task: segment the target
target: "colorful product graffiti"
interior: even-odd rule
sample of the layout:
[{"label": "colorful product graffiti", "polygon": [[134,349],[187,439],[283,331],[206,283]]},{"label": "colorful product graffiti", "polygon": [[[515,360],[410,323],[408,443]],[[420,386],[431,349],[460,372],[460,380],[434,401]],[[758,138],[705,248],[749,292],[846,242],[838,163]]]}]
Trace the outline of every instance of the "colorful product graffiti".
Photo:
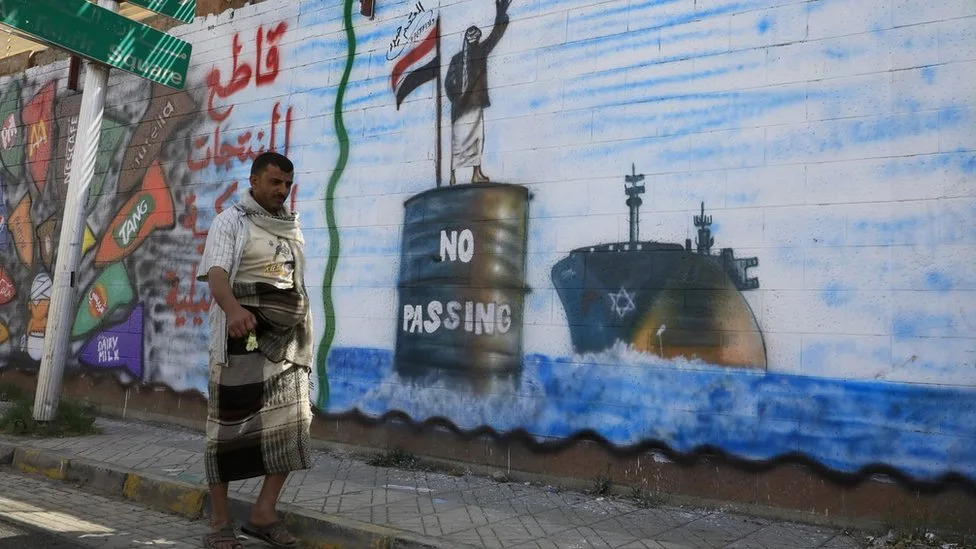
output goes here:
[{"label": "colorful product graffiti", "polygon": [[118,310],[131,303],[135,295],[126,270],[122,263],[114,263],[103,271],[95,280],[82,294],[82,300],[79,306],[71,334],[72,338],[80,338],[92,332],[100,326]]},{"label": "colorful product graffiti", "polygon": [[99,369],[121,369],[129,373],[136,379],[142,379],[142,347],[144,334],[143,329],[143,306],[140,304],[133,308],[128,317],[119,324],[103,331],[90,339],[81,349],[79,353],[79,359],[82,364],[89,367]]},{"label": "colorful product graffiti", "polygon": [[34,256],[34,236],[33,224],[31,218],[31,213],[32,200],[28,193],[13,210],[13,212],[7,222],[7,227],[13,240],[20,262],[29,267],[33,266]]},{"label": "colorful product graffiti", "polygon": [[[71,367],[202,394],[207,389],[209,288],[195,277],[212,218],[246,191],[251,160],[268,149],[291,155],[298,167],[291,205],[302,214],[317,340],[314,402],[322,414],[406,415],[419,423],[436,417],[463,431],[520,432],[541,443],[593,432],[615,448],[653,443],[683,454],[713,448],[747,461],[800,454],[832,471],[855,475],[878,462],[923,483],[954,476],[976,481],[976,455],[972,443],[976,309],[974,161],[973,8],[965,3],[903,6],[895,14],[835,0],[801,2],[609,3],[590,10],[552,0],[520,4],[504,0],[445,5],[417,2],[377,21],[359,17],[348,0],[341,19],[304,1],[269,0],[190,25],[188,34],[213,24],[208,51],[193,62],[185,91],[177,93],[120,74],[112,81],[91,190],[72,332]],[[61,208],[77,135],[78,94],[64,89],[65,63],[0,80],[0,366],[36,368],[46,325]]]},{"label": "colorful product graffiti", "polygon": [[141,190],[125,203],[106,231],[96,252],[95,264],[100,266],[117,262],[139,248],[142,243],[154,231],[173,227],[175,220],[174,204],[158,161],[154,161],[145,173]]},{"label": "colorful product graffiti", "polygon": [[28,305],[28,322],[24,347],[30,357],[35,360],[40,360],[43,350],[44,334],[45,336],[52,288],[52,281],[49,275],[42,272],[35,277],[30,289],[30,299]]},{"label": "colorful product graffiti", "polygon": [[47,182],[49,165],[54,147],[53,110],[56,81],[50,81],[23,107],[22,118],[25,129],[26,162],[27,168],[38,191],[43,192]]}]

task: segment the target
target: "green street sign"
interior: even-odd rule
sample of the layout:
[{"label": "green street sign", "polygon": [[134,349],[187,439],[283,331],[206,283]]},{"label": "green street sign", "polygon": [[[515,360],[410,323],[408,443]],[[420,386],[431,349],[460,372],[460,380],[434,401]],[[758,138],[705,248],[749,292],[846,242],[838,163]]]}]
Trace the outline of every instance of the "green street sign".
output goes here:
[{"label": "green street sign", "polygon": [[6,25],[35,40],[64,49],[93,61],[111,66],[175,89],[184,88],[192,47],[189,43],[100,7],[86,0],[0,0],[0,24]]},{"label": "green street sign", "polygon": [[185,23],[192,23],[195,15],[196,0],[126,0],[131,4],[139,6],[151,11],[179,20]]}]

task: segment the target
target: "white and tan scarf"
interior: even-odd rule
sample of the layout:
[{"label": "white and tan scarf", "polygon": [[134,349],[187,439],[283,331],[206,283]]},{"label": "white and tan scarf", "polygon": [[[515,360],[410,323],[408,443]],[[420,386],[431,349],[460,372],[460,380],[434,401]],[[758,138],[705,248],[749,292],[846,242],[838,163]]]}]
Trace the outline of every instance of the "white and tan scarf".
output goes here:
[{"label": "white and tan scarf", "polygon": [[235,206],[244,213],[246,222],[252,223],[277,237],[287,240],[291,246],[295,264],[293,275],[293,288],[285,290],[263,283],[234,283],[233,292],[240,304],[253,310],[259,321],[258,348],[272,363],[287,360],[294,364],[311,368],[312,358],[312,323],[304,281],[305,260],[304,251],[304,241],[298,221],[298,214],[290,211],[285,205],[282,215],[273,215],[260,206],[249,191],[244,193],[240,202]]}]

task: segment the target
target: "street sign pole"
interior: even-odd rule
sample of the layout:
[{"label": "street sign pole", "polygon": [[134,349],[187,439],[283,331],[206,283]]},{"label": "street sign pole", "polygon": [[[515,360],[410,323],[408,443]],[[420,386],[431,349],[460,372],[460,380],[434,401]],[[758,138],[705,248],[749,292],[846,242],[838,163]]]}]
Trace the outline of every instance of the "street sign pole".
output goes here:
[{"label": "street sign pole", "polygon": [[[69,178],[56,261],[54,267],[53,291],[49,306],[47,329],[35,396],[33,416],[36,421],[54,421],[59,402],[76,297],[77,271],[82,248],[85,219],[85,207],[95,166],[95,160],[102,124],[109,70],[107,66],[88,61],[79,116],[78,129]],[[98,5],[113,12],[118,12],[118,0],[99,0]]]}]

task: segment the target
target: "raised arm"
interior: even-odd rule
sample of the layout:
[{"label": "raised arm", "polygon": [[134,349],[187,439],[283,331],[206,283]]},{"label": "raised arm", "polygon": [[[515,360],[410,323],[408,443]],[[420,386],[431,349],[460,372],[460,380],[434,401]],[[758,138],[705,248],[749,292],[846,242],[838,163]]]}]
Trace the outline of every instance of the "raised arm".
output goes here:
[{"label": "raised arm", "polygon": [[511,5],[512,0],[496,0],[496,14],[494,26],[491,32],[482,45],[484,54],[486,57],[498,43],[502,37],[506,29],[509,22],[509,18],[507,12],[508,7]]}]

